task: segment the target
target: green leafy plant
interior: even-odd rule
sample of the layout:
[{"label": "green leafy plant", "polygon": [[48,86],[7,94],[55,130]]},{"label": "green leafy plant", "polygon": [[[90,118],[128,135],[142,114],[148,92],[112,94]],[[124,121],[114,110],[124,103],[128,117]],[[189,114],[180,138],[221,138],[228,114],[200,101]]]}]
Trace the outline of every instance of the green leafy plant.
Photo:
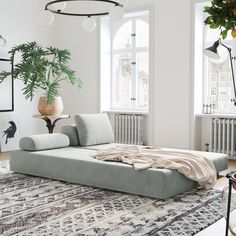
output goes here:
[{"label": "green leafy plant", "polygon": [[[62,50],[51,46],[44,48],[35,42],[29,42],[24,44],[13,47],[10,52],[9,50],[10,58],[13,64],[13,71],[0,71],[0,83],[9,76],[13,76],[14,79],[18,79],[23,81],[24,85],[23,89],[22,89],[26,99],[32,100],[36,92],[40,89],[44,90],[44,95],[47,99],[47,103],[49,104],[53,101],[55,97],[59,95],[60,88],[60,84],[63,80],[67,80],[70,84],[79,86],[81,89],[82,81],[77,77],[76,72],[67,65],[71,58],[70,52],[66,49]],[[22,56],[19,62],[16,62],[16,57],[18,53]]]},{"label": "green leafy plant", "polygon": [[209,14],[206,18],[204,22],[205,24],[210,26],[210,28],[215,29],[219,28],[221,31],[221,35],[224,40],[227,36],[228,31],[232,30],[232,33],[231,33],[233,37],[236,37],[236,0],[212,0],[211,2],[211,6],[206,6],[203,11]]}]

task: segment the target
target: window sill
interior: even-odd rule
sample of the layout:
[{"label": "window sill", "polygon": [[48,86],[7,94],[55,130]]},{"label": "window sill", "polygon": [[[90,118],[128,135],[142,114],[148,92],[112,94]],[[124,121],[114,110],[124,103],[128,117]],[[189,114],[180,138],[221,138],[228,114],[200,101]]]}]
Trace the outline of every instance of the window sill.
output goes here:
[{"label": "window sill", "polygon": [[217,113],[213,113],[215,114],[197,114],[196,117],[200,117],[205,118],[203,117],[210,118],[236,118],[236,113],[227,113],[223,114]]},{"label": "window sill", "polygon": [[110,114],[116,113],[114,114],[135,114],[146,115],[146,116],[150,113],[147,111],[143,111],[127,110],[105,110],[103,111],[102,112]]}]

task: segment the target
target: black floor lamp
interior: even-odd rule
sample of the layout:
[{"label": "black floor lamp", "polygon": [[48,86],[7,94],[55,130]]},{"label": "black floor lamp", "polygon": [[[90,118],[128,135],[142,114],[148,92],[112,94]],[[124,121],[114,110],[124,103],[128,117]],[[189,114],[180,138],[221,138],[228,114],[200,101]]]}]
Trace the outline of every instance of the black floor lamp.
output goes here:
[{"label": "black floor lamp", "polygon": [[[219,38],[212,46],[203,50],[204,55],[205,55],[210,58],[215,59],[220,59],[220,57],[217,50],[218,46],[221,45],[227,49],[229,53],[230,59],[231,70],[233,83],[234,95],[234,99],[230,100],[235,103],[234,104],[236,107],[236,95],[235,80],[234,73],[233,62],[232,62],[234,58],[232,56],[231,51],[232,49],[223,44]],[[236,183],[236,172],[230,172],[232,173],[228,173],[226,176],[229,180],[229,185],[228,200],[226,218],[226,227],[225,236],[228,236],[228,232],[230,216],[231,198],[232,188],[232,184],[235,183]]]},{"label": "black floor lamp", "polygon": [[221,42],[221,39],[218,39],[212,46],[203,50],[204,55],[205,55],[210,58],[215,59],[219,59],[220,57],[217,49],[219,45],[221,45],[227,49],[229,53],[230,59],[231,70],[233,83],[234,95],[234,99],[230,100],[235,103],[234,104],[236,107],[236,96],[235,79],[234,74],[233,61],[232,63],[233,58],[231,52],[232,49],[229,47],[228,47]]},{"label": "black floor lamp", "polygon": [[[231,202],[232,186],[236,184],[236,172],[234,171],[231,172],[226,175],[226,176],[229,180],[228,197],[227,207],[226,218],[226,227],[225,236],[228,236],[228,232],[230,219],[230,214]],[[234,232],[235,234],[235,230],[234,228]],[[235,235],[234,233],[233,235]]]}]

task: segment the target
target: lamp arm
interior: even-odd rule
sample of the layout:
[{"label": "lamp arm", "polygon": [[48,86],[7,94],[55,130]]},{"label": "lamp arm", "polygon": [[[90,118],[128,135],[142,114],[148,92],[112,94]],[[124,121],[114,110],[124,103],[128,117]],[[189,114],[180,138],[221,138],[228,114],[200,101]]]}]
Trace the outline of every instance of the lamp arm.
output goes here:
[{"label": "lamp arm", "polygon": [[227,49],[229,53],[230,59],[231,70],[233,83],[234,93],[234,99],[231,101],[234,101],[234,105],[236,106],[236,93],[235,80],[234,71],[232,59],[232,55],[231,50],[233,50],[222,43],[220,42],[221,45]]},{"label": "lamp arm", "polygon": [[230,53],[232,49],[229,47],[228,47],[220,41],[219,40],[219,44],[220,44],[228,50],[229,52]]}]

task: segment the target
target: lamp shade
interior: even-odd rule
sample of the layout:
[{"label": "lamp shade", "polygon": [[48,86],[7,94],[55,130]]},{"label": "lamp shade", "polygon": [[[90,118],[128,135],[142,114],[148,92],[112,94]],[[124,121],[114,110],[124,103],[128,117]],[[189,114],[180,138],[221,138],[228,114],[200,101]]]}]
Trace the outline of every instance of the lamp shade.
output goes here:
[{"label": "lamp shade", "polygon": [[95,30],[96,28],[96,21],[94,18],[90,17],[87,17],[82,21],[82,25],[85,30],[91,32]]},{"label": "lamp shade", "polygon": [[203,50],[204,55],[205,55],[210,58],[213,59],[219,59],[220,57],[218,53],[217,49],[219,45],[219,40],[217,41],[213,44],[214,45],[210,47]]},{"label": "lamp shade", "polygon": [[0,34],[0,45],[1,47],[5,47],[7,42],[6,43],[6,39]]}]

